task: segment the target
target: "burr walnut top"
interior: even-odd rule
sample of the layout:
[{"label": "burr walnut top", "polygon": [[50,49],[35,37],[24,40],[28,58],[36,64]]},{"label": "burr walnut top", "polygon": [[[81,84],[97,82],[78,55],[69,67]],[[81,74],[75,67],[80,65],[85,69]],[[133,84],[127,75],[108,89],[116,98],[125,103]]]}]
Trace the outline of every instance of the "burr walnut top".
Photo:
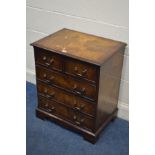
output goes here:
[{"label": "burr walnut top", "polygon": [[72,30],[67,29],[63,29],[59,31],[33,43],[30,45],[38,47],[64,55],[94,64],[101,66],[102,64],[116,52],[120,51],[121,49],[125,48],[126,44],[122,42],[116,41],[109,39],[88,34]]}]

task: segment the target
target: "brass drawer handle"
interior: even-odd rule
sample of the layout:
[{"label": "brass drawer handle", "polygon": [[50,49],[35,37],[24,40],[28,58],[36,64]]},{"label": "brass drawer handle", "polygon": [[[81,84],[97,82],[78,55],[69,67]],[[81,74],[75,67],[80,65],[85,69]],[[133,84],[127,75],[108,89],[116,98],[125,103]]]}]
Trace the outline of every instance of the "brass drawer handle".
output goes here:
[{"label": "brass drawer handle", "polygon": [[76,120],[77,118],[76,114],[75,116],[74,114],[73,119]]},{"label": "brass drawer handle", "polygon": [[47,74],[45,73],[44,72],[43,77],[45,82],[49,83],[51,81],[47,79]]},{"label": "brass drawer handle", "polygon": [[82,110],[78,107],[75,107],[76,110]]},{"label": "brass drawer handle", "polygon": [[46,87],[44,90],[44,93],[47,93],[48,91],[48,89]]},{"label": "brass drawer handle", "polygon": [[87,73],[87,69],[84,69],[81,74],[79,72],[78,74],[78,69],[76,65],[74,68],[74,70],[76,75],[81,77],[85,75]]},{"label": "brass drawer handle", "polygon": [[77,121],[74,122],[78,125],[81,125],[81,123]]},{"label": "brass drawer handle", "polygon": [[44,62],[47,58],[46,56],[43,56],[43,57]]},{"label": "brass drawer handle", "polygon": [[50,61],[45,63],[45,65],[49,66],[54,63],[54,58],[50,59]]},{"label": "brass drawer handle", "polygon": [[85,69],[82,71],[82,75],[86,74],[87,73],[87,69]]},{"label": "brass drawer handle", "polygon": [[47,62],[46,61],[45,65],[50,66],[51,64]]},{"label": "brass drawer handle", "polygon": [[75,107],[76,110],[81,110],[86,106],[83,104],[81,104],[80,107]]},{"label": "brass drawer handle", "polygon": [[50,60],[50,64],[54,63],[54,58],[53,58],[51,59]]},{"label": "brass drawer handle", "polygon": [[76,94],[83,95],[85,91],[83,90],[80,91],[74,90]]},{"label": "brass drawer handle", "polygon": [[46,108],[49,106],[47,102],[45,105]]},{"label": "brass drawer handle", "polygon": [[55,76],[51,76],[50,79],[51,81],[55,79]]},{"label": "brass drawer handle", "polygon": [[75,100],[74,99],[73,105],[76,106],[77,105],[77,101]]},{"label": "brass drawer handle", "polygon": [[50,83],[50,81],[54,80],[56,78],[53,76],[51,76],[48,80],[47,75],[45,72],[43,75],[43,77],[45,80],[45,82]]},{"label": "brass drawer handle", "polygon": [[51,93],[49,96],[47,93],[46,97],[49,98],[53,98],[55,96],[55,92]]},{"label": "brass drawer handle", "polygon": [[81,119],[80,122],[83,123],[85,119]]},{"label": "brass drawer handle", "polygon": [[77,90],[77,86],[78,85],[74,84],[73,89],[77,94],[81,95],[85,92],[85,88],[80,89],[82,90]]},{"label": "brass drawer handle", "polygon": [[78,70],[77,66],[75,66],[74,69],[75,72],[79,71]]},{"label": "brass drawer handle", "polygon": [[47,78],[47,74],[45,72],[43,75],[44,78]]},{"label": "brass drawer handle", "polygon": [[55,110],[55,107],[53,106],[52,105],[51,110]]},{"label": "brass drawer handle", "polygon": [[85,106],[85,104],[81,104],[80,107],[77,107],[77,101],[75,99],[73,103],[75,109],[80,110],[82,110]]},{"label": "brass drawer handle", "polygon": [[77,89],[77,85],[75,84],[74,83],[73,90],[76,90]]},{"label": "brass drawer handle", "polygon": [[55,111],[56,108],[53,106],[49,109],[47,109],[49,113],[50,111],[50,113]]},{"label": "brass drawer handle", "polygon": [[86,106],[83,104],[81,104],[80,107],[82,109]]},{"label": "brass drawer handle", "polygon": [[47,109],[49,105],[48,104],[47,102],[45,105],[45,106]]},{"label": "brass drawer handle", "polygon": [[46,83],[50,83],[50,81],[46,79],[45,81]]},{"label": "brass drawer handle", "polygon": [[50,97],[51,99],[51,96],[47,94],[45,97],[49,99]]},{"label": "brass drawer handle", "polygon": [[55,92],[53,92],[50,94],[48,94],[48,89],[46,87],[44,90],[44,96],[48,98],[54,97],[55,96]]},{"label": "brass drawer handle", "polygon": [[55,96],[55,92],[53,92],[49,95],[53,97]]},{"label": "brass drawer handle", "polygon": [[81,93],[84,93],[85,92],[85,88],[82,88],[81,91]]},{"label": "brass drawer handle", "polygon": [[84,121],[84,119],[80,119],[80,121],[76,121],[74,122],[78,125],[81,125]]}]

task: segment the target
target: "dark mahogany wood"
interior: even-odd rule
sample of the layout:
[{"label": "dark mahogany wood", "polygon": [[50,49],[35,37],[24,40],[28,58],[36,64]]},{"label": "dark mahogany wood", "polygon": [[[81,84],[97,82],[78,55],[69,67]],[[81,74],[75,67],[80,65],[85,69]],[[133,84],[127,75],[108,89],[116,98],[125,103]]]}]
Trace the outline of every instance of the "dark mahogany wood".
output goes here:
[{"label": "dark mahogany wood", "polygon": [[91,130],[94,130],[94,118],[92,118],[76,111],[69,108],[68,107],[61,104],[56,103],[58,102],[47,100],[47,99],[43,97],[39,97],[39,101],[38,108],[42,109],[48,112],[49,113],[50,113],[61,118],[71,122],[76,125],[81,127],[84,128]]},{"label": "dark mahogany wood", "polygon": [[97,67],[91,65],[86,63],[77,61],[78,60],[68,58],[67,60],[66,58],[65,65],[65,72],[70,75],[72,75],[76,77],[80,77],[89,80],[87,81],[91,81],[95,83],[97,80],[96,73],[97,75]]},{"label": "dark mahogany wood", "polygon": [[88,100],[81,99],[81,98],[64,90],[62,90],[56,87],[49,85],[48,86],[44,83],[39,81],[36,83],[38,83],[37,88],[38,86],[38,95],[42,96],[50,100],[55,101],[61,104],[63,104],[69,107],[74,109],[91,116],[94,117],[95,117],[95,110],[96,104],[92,103],[93,102],[88,102]]},{"label": "dark mahogany wood", "polygon": [[92,143],[96,142],[101,132],[109,122],[117,116],[117,108],[120,84],[123,61],[124,55],[124,51],[126,44],[121,42],[116,41],[91,35],[67,29],[63,29],[32,44],[34,46],[36,70],[36,76],[38,96],[38,106],[35,112],[38,118],[51,120],[69,129],[73,130],[82,134],[84,138]]},{"label": "dark mahogany wood", "polygon": [[64,61],[61,59],[63,58],[58,55],[53,53],[53,54],[48,52],[48,51],[38,48],[35,56],[36,58],[36,64],[45,66],[46,67],[50,69],[61,71],[62,71],[63,67],[62,61]]},{"label": "dark mahogany wood", "polygon": [[81,96],[83,96],[90,99],[91,100],[96,100],[96,92],[97,94],[96,86],[79,80],[75,78],[73,78],[67,75],[61,74],[63,73],[59,73],[52,71],[48,70],[44,68],[37,66],[36,69],[37,78],[43,81],[44,81],[49,84],[58,86],[59,87],[66,89],[75,93]]}]

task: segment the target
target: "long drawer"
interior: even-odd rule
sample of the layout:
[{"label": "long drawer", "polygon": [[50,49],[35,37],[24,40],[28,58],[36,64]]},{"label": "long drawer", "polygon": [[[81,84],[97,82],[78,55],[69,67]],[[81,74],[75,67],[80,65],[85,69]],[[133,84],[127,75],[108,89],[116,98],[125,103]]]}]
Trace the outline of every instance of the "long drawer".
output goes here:
[{"label": "long drawer", "polygon": [[52,86],[49,86],[43,83],[38,81],[37,84],[38,82],[37,88],[38,86],[38,94],[45,97],[46,98],[50,100],[52,100],[63,104],[81,112],[94,117],[95,115],[96,104],[91,102],[89,102],[74,95],[64,91]]},{"label": "long drawer", "polygon": [[69,76],[67,76],[61,73],[46,69],[42,67],[38,66],[37,65],[36,70],[37,78],[47,83],[48,84],[50,84],[58,86],[62,88],[64,88],[73,92],[81,96],[83,96],[91,100],[95,101],[96,99],[96,92],[97,94],[96,86],[90,84],[86,82],[80,81],[82,80],[75,79]]},{"label": "long drawer", "polygon": [[79,126],[83,128],[86,128],[90,130],[93,130],[94,123],[94,119],[91,118],[85,115],[71,109],[55,102],[56,101],[50,101],[43,97],[39,96],[39,101],[38,108],[42,109],[49,113],[71,122],[72,123]]}]

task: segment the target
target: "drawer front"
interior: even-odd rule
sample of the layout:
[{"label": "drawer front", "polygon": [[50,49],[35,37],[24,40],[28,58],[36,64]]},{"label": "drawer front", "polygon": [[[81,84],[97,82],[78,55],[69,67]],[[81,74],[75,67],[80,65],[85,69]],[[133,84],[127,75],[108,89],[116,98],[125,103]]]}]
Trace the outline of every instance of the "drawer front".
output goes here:
[{"label": "drawer front", "polygon": [[48,68],[51,69],[59,71],[62,71],[63,67],[63,60],[62,62],[63,58],[62,57],[56,54],[46,50],[38,48],[36,48],[35,51],[35,58],[36,64],[38,64]]},{"label": "drawer front", "polygon": [[95,104],[87,102],[85,100],[78,97],[69,93],[63,91],[59,89],[54,87],[48,86],[47,85],[40,82],[38,82],[38,94],[45,97],[46,98],[50,100],[52,100],[58,102],[74,109],[81,112],[91,116],[94,116],[95,114]]},{"label": "drawer front", "polygon": [[68,74],[73,75],[73,76],[82,78],[94,83],[96,83],[97,79],[97,68],[95,66],[91,65],[88,64],[77,60],[67,59],[66,58],[65,65],[65,72]]},{"label": "drawer front", "polygon": [[72,123],[79,126],[83,128],[86,128],[92,130],[94,126],[93,123],[94,125],[94,121],[93,119],[88,117],[88,115],[86,118],[86,116],[71,109],[55,102],[54,101],[50,101],[43,97],[39,97],[39,101],[38,108],[42,109],[49,113],[71,122]]},{"label": "drawer front", "polygon": [[87,98],[94,101],[95,99],[96,101],[96,86],[91,85],[85,82],[77,80],[78,79],[73,79],[72,77],[64,75],[64,74],[53,72],[55,71],[50,71],[46,69],[40,67],[36,67],[36,70],[37,78],[49,84],[55,85],[60,87],[63,88],[67,89],[79,95]]}]

